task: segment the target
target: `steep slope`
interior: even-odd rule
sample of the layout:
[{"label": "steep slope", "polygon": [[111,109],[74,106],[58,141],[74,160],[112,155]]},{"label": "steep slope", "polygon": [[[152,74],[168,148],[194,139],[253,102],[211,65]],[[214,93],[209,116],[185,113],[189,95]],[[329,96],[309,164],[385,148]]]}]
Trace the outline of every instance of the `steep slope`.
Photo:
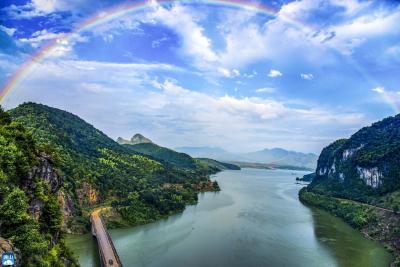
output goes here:
[{"label": "steep slope", "polygon": [[375,123],[358,131],[348,139],[341,139],[336,141],[324,148],[318,160],[315,176],[311,183],[300,191],[299,195],[301,202],[322,208],[342,218],[354,227],[358,229],[368,237],[381,242],[388,250],[394,254],[394,260],[391,266],[400,266],[400,216],[399,212],[400,200],[400,114]]},{"label": "steep slope", "polygon": [[206,158],[196,158],[196,160],[198,163],[199,164],[205,164],[206,166],[210,166],[220,170],[240,170],[241,168],[237,165],[229,163],[221,162],[212,159]]},{"label": "steep slope", "polygon": [[395,191],[400,189],[400,114],[395,117],[390,117],[379,122],[375,123],[371,126],[363,128],[349,138],[336,141],[323,150],[318,160],[318,165],[316,171],[316,177],[310,187],[315,191],[332,194],[336,196],[344,197],[367,202],[371,202],[378,196]]},{"label": "steep slope", "polygon": [[139,134],[135,134],[130,140],[126,140],[120,137],[118,137],[117,141],[119,144],[123,144],[134,145],[144,143],[151,143],[153,142],[149,139],[138,133]]},{"label": "steep slope", "polygon": [[115,210],[132,225],[151,221],[171,213],[183,210],[186,203],[196,203],[199,184],[209,184],[209,177],[210,169],[200,169],[192,170],[184,169],[139,153],[119,144],[80,118],[70,113],[43,105],[32,103],[26,103],[10,111],[13,118],[29,129],[40,147],[54,158],[57,162],[57,168],[60,174],[64,179],[62,206],[64,207],[64,217],[70,220],[65,226],[66,230],[83,231],[88,223],[87,212],[96,204],[111,203]]},{"label": "steep slope", "polygon": [[0,107],[0,208],[1,212],[0,221],[0,238],[3,248],[7,248],[16,253],[17,261],[16,266],[63,266],[77,266],[64,244],[64,240],[61,234],[62,216],[58,199],[60,191],[63,185],[63,180],[55,169],[53,159],[42,151],[36,144],[30,133],[21,125],[12,121],[7,113],[3,112]]},{"label": "steep slope", "polygon": [[170,149],[163,147],[157,145],[153,143],[139,143],[134,145],[128,144],[124,144],[125,147],[134,151],[140,153],[153,157],[155,159],[167,162],[179,168],[196,169],[196,163],[194,159],[188,155],[184,153],[180,153]]}]

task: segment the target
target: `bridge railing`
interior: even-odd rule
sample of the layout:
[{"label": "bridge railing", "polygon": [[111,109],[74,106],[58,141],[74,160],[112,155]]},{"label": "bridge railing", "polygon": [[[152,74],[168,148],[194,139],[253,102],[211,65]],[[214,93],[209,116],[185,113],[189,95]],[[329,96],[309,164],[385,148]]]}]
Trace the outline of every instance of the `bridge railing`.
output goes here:
[{"label": "bridge railing", "polygon": [[[110,244],[114,254],[115,258],[117,262],[115,264],[122,267],[123,266],[120,259],[118,254],[116,250],[112,240],[108,232],[104,226],[106,224],[104,224],[102,219],[101,216],[98,216],[101,223],[106,234],[108,240]],[[101,246],[99,244],[99,250],[100,262],[101,266],[106,266],[108,265],[107,260],[104,256]],[[91,215],[92,229],[92,233],[96,238],[97,239],[97,232],[96,227],[93,226],[93,220]]]},{"label": "bridge railing", "polygon": [[110,244],[111,244],[112,249],[118,264],[119,264],[119,266],[123,267],[123,266],[120,259],[113,242],[110,235],[109,234],[109,233],[105,227],[104,226],[106,224],[104,224],[102,219],[99,215],[100,220],[103,225],[103,226],[106,232],[107,238],[108,239]]}]

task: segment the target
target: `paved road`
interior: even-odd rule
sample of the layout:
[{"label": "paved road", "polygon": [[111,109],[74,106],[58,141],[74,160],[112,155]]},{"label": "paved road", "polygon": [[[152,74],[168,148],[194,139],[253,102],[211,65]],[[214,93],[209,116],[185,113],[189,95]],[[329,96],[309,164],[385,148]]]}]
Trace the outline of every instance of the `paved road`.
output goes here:
[{"label": "paved road", "polygon": [[[118,256],[114,253],[113,246],[107,235],[106,229],[105,228],[100,217],[100,213],[101,209],[96,209],[96,210],[92,212],[91,217],[92,226],[95,232],[99,248],[101,251],[103,255],[104,261],[103,259],[104,267],[122,267],[119,261],[119,260]],[[110,264],[110,259],[112,260],[112,264]]]}]

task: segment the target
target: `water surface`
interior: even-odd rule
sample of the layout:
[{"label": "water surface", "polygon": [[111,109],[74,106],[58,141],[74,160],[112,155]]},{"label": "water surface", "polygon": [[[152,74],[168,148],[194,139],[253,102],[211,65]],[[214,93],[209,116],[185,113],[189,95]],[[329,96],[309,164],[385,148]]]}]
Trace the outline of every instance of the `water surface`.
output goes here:
[{"label": "water surface", "polygon": [[[302,186],[294,183],[296,175],[301,176],[300,172],[273,170],[244,169],[240,171],[227,171],[219,173],[214,178],[219,182],[222,192],[199,194],[199,205],[187,207],[183,213],[158,222],[133,228],[112,230],[110,232],[120,257],[125,266],[164,266],[168,267],[193,266],[244,266],[248,267],[255,266],[350,266],[355,267],[388,266],[391,258],[389,254],[378,244],[366,239],[357,231],[353,229],[339,219],[323,211],[304,206],[298,201],[297,192]],[[77,253],[82,266],[95,266],[93,262],[92,249],[81,250],[73,249]],[[81,243],[76,236],[73,243],[82,249],[87,246],[93,248],[93,239],[82,237]]]}]

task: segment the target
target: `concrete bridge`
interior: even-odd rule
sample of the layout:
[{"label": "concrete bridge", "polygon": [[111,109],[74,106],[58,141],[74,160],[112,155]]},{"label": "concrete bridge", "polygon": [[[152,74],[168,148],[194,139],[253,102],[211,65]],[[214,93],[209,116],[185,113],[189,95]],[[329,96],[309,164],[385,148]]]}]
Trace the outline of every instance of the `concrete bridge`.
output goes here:
[{"label": "concrete bridge", "polygon": [[93,211],[90,218],[92,227],[91,226],[93,236],[95,236],[97,240],[98,244],[100,259],[100,263],[102,267],[122,267],[122,265],[111,238],[106,229],[101,219],[100,214],[101,208]]}]

